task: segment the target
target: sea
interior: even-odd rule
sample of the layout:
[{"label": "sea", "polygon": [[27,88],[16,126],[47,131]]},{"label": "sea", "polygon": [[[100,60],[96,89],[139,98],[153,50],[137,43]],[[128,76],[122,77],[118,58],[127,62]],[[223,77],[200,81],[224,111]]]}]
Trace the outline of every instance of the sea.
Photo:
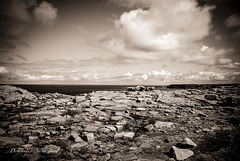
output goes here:
[{"label": "sea", "polygon": [[[125,91],[127,87],[133,86],[131,85],[32,85],[26,84],[28,85],[18,84],[14,84],[13,86],[19,87],[26,90],[30,92],[36,92],[41,94],[48,93],[55,93],[55,92],[63,94],[74,95],[78,95],[84,93],[90,93],[94,91]],[[155,89],[165,88],[162,86],[155,86],[154,85]],[[149,87],[148,86],[145,86],[145,87]],[[153,86],[149,86],[150,87],[152,87]]]}]

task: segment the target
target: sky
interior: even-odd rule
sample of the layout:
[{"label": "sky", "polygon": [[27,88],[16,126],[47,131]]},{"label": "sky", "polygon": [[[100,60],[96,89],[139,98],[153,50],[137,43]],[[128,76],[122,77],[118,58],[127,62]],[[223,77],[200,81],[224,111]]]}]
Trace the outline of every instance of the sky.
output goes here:
[{"label": "sky", "polygon": [[138,84],[147,85],[188,84],[240,83],[240,2],[235,0],[111,0],[0,0],[0,83],[5,84],[85,84],[134,85]]}]

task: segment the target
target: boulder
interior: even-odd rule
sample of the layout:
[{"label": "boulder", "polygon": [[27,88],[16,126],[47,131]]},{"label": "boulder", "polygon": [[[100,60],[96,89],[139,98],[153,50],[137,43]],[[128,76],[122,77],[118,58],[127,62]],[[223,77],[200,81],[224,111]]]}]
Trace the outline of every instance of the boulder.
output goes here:
[{"label": "boulder", "polygon": [[10,103],[13,102],[22,101],[23,99],[28,100],[32,100],[36,99],[36,96],[26,90],[16,87],[8,85],[4,86],[0,86],[0,98],[1,96],[0,102]]}]

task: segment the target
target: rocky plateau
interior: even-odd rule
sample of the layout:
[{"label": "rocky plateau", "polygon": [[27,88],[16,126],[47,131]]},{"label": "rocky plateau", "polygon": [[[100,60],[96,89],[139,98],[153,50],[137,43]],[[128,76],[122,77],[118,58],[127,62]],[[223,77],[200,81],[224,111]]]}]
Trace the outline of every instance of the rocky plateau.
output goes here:
[{"label": "rocky plateau", "polygon": [[148,161],[201,160],[209,161],[240,160],[240,132],[239,128],[240,114],[240,85],[219,86],[209,89],[171,89],[157,90],[153,88],[137,87],[139,88],[129,88],[125,91],[97,91],[74,96],[57,93],[49,93],[43,94],[35,93],[31,93],[23,89],[7,85],[0,88],[0,160],[17,160],[36,161],[51,160],[70,160],[79,161],[83,160],[96,161],[129,161],[133,160],[142,161]]}]

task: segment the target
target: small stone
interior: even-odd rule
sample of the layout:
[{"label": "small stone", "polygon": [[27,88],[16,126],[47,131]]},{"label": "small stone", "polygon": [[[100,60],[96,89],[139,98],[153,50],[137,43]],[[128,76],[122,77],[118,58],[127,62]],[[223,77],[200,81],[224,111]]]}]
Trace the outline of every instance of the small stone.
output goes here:
[{"label": "small stone", "polygon": [[128,133],[124,134],[123,139],[128,140],[132,140],[135,134],[134,132],[126,132]]},{"label": "small stone", "polygon": [[126,140],[132,140],[133,136],[134,138],[135,133],[133,132],[119,132],[121,133],[117,133],[114,135],[114,139],[121,139],[122,138]]},{"label": "small stone", "polygon": [[61,148],[59,146],[53,145],[47,145],[43,148],[41,148],[41,152],[48,154],[57,154],[60,150]]},{"label": "small stone", "polygon": [[72,133],[69,138],[71,138],[75,141],[73,142],[83,142],[82,137],[81,139],[77,133]]},{"label": "small stone", "polygon": [[99,129],[99,125],[87,125],[87,128],[86,126],[85,131],[90,132],[95,132]]},{"label": "small stone", "polygon": [[151,124],[148,125],[144,127],[144,128],[148,130],[149,131],[150,131],[155,127]]},{"label": "small stone", "polygon": [[80,143],[76,143],[71,145],[69,150],[71,151],[76,149],[76,150],[80,149],[85,146],[88,145],[88,142],[84,142],[86,141]]},{"label": "small stone", "polygon": [[117,130],[118,131],[122,131],[123,130],[123,126],[121,125],[115,125],[115,126]]},{"label": "small stone", "polygon": [[197,146],[193,141],[188,138],[184,138],[184,139],[181,143],[181,144],[186,145],[192,146],[195,147]]},{"label": "small stone", "polygon": [[21,146],[24,148],[29,148],[33,146],[32,144],[26,144]]},{"label": "small stone", "polygon": [[207,115],[202,112],[198,112],[198,116],[201,117],[207,117],[209,115]]},{"label": "small stone", "polygon": [[217,99],[217,95],[208,94],[204,96],[205,99],[210,100],[216,100]]},{"label": "small stone", "polygon": [[111,120],[116,121],[122,120],[124,118],[121,116],[113,116],[112,115]]},{"label": "small stone", "polygon": [[164,127],[171,128],[174,123],[172,122],[167,122],[159,121],[155,121],[157,122],[153,125],[157,128],[161,128]]},{"label": "small stone", "polygon": [[146,108],[138,107],[140,108],[136,108],[136,111],[146,111]]},{"label": "small stone", "polygon": [[174,146],[172,146],[172,149],[175,156],[176,160],[184,160],[190,157],[194,154],[193,151],[186,149],[181,149]]},{"label": "small stone", "polygon": [[95,138],[93,133],[89,133],[85,132],[82,134],[86,137],[88,142],[96,141],[95,140]]},{"label": "small stone", "polygon": [[38,136],[29,136],[28,141],[29,144],[34,143],[38,140]]},{"label": "small stone", "polygon": [[106,161],[110,160],[111,156],[110,153],[108,153],[104,155],[97,159],[99,161]]}]

